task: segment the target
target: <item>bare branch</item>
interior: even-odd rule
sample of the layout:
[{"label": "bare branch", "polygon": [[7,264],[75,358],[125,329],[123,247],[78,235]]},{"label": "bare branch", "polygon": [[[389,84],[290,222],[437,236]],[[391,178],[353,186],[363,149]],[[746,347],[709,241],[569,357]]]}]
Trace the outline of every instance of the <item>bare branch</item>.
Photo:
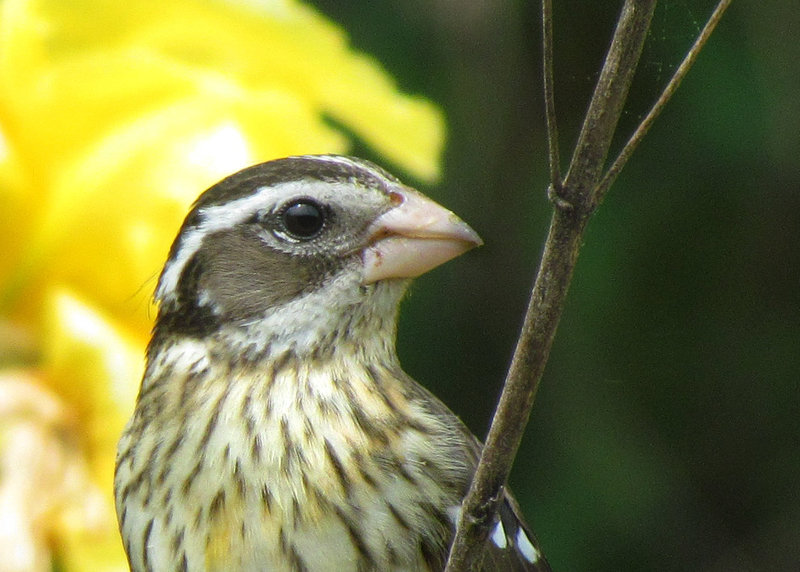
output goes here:
[{"label": "bare branch", "polygon": [[655,0],[626,0],[586,117],[561,197],[573,203],[580,198],[579,208],[562,208],[557,201],[541,262],[515,352],[475,476],[463,503],[456,534],[445,571],[452,572],[478,569],[491,518],[494,514],[529,417],[533,402],[554,338],[588,218],[591,193],[598,179],[641,52],[655,5]]},{"label": "bare branch", "polygon": [[562,182],[560,168],[559,142],[555,107],[553,69],[553,27],[552,4],[551,0],[542,0],[543,49],[543,85],[548,141],[550,178],[552,191],[558,196],[561,192]]},{"label": "bare branch", "polygon": [[551,182],[549,194],[555,207],[542,257],[520,335],[482,455],[469,491],[463,502],[457,529],[445,572],[458,572],[479,569],[485,541],[529,416],[553,341],[589,218],[619,172],[688,71],[730,2],[721,0],[694,45],[657,101],[606,174],[602,175],[609,148],[637,66],[655,6],[655,0],[625,0],[624,4],[574,151],[566,177],[561,181],[553,85],[552,20],[552,0],[543,0],[543,67]]},{"label": "bare branch", "polygon": [[597,187],[594,200],[596,205],[600,204],[608,190],[645,136],[656,119],[664,109],[695,62],[732,0],[721,0],[715,8],[701,32],[666,86],[658,99],[639,125],[614,161]]},{"label": "bare branch", "polygon": [[655,0],[626,0],[611,44],[581,130],[564,184],[564,192],[561,197],[588,215],[593,211],[593,192],[602,172],[615,130],[626,99],[638,63],[655,6]]}]

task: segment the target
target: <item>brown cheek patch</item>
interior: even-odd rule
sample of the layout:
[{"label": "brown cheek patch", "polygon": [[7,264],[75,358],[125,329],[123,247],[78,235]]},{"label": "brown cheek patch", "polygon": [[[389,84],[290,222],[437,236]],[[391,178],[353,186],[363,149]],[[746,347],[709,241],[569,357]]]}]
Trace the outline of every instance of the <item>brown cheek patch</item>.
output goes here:
[{"label": "brown cheek patch", "polygon": [[244,320],[263,314],[266,309],[284,304],[306,291],[318,278],[313,275],[314,266],[306,258],[275,251],[265,245],[252,230],[243,229],[236,231],[227,231],[207,238],[203,246],[204,262],[204,273],[199,282],[200,292],[205,291],[217,306],[222,315],[235,321]]}]

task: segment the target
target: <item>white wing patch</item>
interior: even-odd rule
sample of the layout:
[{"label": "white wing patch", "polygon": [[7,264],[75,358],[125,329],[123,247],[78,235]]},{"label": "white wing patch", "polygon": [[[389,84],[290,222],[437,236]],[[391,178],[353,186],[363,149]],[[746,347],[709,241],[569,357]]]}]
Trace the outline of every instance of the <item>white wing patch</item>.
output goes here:
[{"label": "white wing patch", "polygon": [[[520,526],[517,531],[513,544],[516,545],[516,549],[526,560],[532,564],[536,564],[541,558],[541,554],[532,542],[522,527]],[[510,539],[507,535],[505,528],[501,520],[498,520],[490,536],[491,541],[500,549],[504,549],[508,548]],[[460,516],[461,506],[452,506],[447,509],[447,513],[455,527]]]},{"label": "white wing patch", "polygon": [[502,521],[498,521],[491,535],[491,539],[496,546],[501,549],[505,549],[508,545],[506,534]]},{"label": "white wing patch", "polygon": [[516,537],[516,543],[519,551],[528,562],[537,563],[541,555],[537,549],[534,546],[523,529],[519,528]]}]

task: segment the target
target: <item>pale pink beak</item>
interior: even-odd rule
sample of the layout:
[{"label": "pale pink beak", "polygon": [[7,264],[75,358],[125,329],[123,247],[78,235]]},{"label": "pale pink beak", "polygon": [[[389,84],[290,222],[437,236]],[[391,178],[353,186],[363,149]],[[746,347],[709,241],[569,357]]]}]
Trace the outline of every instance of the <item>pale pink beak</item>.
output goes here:
[{"label": "pale pink beak", "polygon": [[405,188],[392,192],[392,198],[399,204],[375,220],[368,230],[371,242],[363,251],[364,272],[363,283],[368,284],[388,278],[414,278],[483,243],[475,231],[453,213],[413,189]]}]

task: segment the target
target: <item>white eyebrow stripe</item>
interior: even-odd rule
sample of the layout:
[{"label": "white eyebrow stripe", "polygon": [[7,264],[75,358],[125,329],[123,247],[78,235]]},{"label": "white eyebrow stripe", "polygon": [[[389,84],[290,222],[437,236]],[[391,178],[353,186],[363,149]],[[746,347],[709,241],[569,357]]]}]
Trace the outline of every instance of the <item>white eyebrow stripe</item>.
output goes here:
[{"label": "white eyebrow stripe", "polygon": [[382,174],[378,173],[367,164],[350,158],[350,157],[338,155],[307,155],[302,157],[325,163],[330,163],[352,168],[357,170],[368,171],[377,177],[384,178]]},{"label": "white eyebrow stripe", "polygon": [[173,261],[166,266],[162,274],[156,293],[156,299],[160,301],[171,300],[175,298],[180,278],[186,265],[200,248],[206,236],[231,228],[244,221],[260,209],[277,205],[290,196],[300,193],[308,183],[305,179],[271,186],[263,186],[250,195],[222,204],[208,206],[199,210],[200,224],[185,231]]},{"label": "white eyebrow stripe", "polygon": [[532,543],[521,526],[518,530],[516,537],[516,543],[520,552],[527,561],[531,563],[537,563],[541,555]]},{"label": "white eyebrow stripe", "polygon": [[[315,181],[307,179],[300,179],[258,188],[251,194],[225,203],[201,208],[198,213],[200,221],[198,225],[185,231],[173,260],[168,262],[162,273],[155,296],[158,301],[170,301],[175,299],[180,278],[186,265],[200,248],[206,236],[225,229],[231,228],[245,220],[260,209],[274,207],[293,195],[303,194],[308,185]],[[357,171],[368,172],[380,180],[386,180],[386,176],[371,165],[345,156],[331,155],[310,155],[302,157],[319,162],[341,165]]]}]

